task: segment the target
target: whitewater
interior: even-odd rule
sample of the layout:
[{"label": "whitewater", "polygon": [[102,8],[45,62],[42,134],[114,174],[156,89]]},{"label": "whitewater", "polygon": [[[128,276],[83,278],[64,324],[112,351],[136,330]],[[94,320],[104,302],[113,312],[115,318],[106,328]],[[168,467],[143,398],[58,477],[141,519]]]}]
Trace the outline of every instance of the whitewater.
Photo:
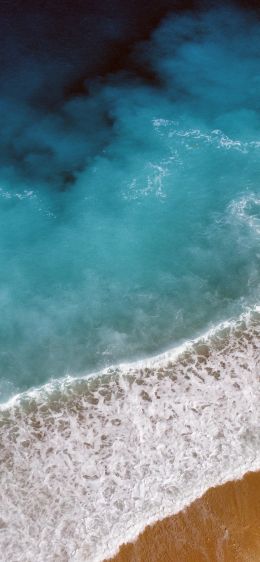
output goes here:
[{"label": "whitewater", "polygon": [[[260,356],[259,333],[259,310],[252,310],[235,322],[227,322],[194,342],[190,342],[180,349],[137,364],[120,366],[93,378],[72,381],[46,388],[22,397],[1,410],[1,464],[3,473],[1,489],[1,551],[5,553],[5,560],[51,561],[55,560],[100,561],[114,554],[122,543],[135,539],[147,524],[179,511],[205,492],[208,488],[243,475],[246,471],[259,469],[260,456],[259,413],[259,382]],[[53,543],[50,552],[50,535]]]}]

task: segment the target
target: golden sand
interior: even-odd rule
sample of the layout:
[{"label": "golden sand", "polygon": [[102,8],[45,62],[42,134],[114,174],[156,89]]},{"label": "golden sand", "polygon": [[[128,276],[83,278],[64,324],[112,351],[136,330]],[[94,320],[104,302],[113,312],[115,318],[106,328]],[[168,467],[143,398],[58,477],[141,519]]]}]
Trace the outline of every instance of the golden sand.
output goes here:
[{"label": "golden sand", "polygon": [[260,562],[260,472],[246,474],[242,480],[229,482],[224,485],[208,490],[203,496],[177,515],[169,517],[146,528],[135,543],[121,546],[119,553],[110,561],[117,562]]}]

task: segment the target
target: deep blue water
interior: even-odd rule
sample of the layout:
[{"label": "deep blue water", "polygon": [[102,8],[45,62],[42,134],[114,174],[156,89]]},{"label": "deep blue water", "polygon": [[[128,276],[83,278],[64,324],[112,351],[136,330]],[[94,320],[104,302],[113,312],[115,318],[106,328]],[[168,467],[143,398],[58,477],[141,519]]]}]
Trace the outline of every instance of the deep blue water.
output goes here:
[{"label": "deep blue water", "polygon": [[[194,336],[223,319],[238,315],[246,306],[255,304],[259,295],[260,171],[259,103],[260,95],[260,26],[253,15],[231,8],[206,12],[168,16],[147,41],[135,45],[130,58],[154,78],[150,81],[131,70],[117,70],[103,78],[89,81],[87,92],[71,96],[60,104],[43,112],[36,104],[22,95],[19,103],[6,91],[1,99],[2,117],[2,135],[6,151],[1,171],[0,200],[0,300],[1,304],[0,343],[2,401],[14,393],[65,375],[89,372],[117,362],[154,354]],[[29,62],[23,75],[32,77]]]}]

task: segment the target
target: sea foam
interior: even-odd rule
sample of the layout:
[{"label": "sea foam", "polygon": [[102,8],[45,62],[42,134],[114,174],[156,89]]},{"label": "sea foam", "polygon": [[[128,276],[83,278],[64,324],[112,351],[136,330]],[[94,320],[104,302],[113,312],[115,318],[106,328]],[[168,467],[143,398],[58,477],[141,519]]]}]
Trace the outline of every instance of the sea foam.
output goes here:
[{"label": "sea foam", "polygon": [[133,540],[147,524],[180,510],[212,486],[243,475],[246,471],[260,469],[259,407],[260,403],[259,384],[260,351],[259,346],[259,309],[255,309],[234,322],[226,322],[195,341],[187,343],[180,348],[149,360],[109,369],[97,377],[54,383],[16,399],[1,411],[1,457],[2,473],[0,495],[0,547],[6,562],[22,560],[39,562],[76,561],[98,562],[115,553],[122,542]]}]

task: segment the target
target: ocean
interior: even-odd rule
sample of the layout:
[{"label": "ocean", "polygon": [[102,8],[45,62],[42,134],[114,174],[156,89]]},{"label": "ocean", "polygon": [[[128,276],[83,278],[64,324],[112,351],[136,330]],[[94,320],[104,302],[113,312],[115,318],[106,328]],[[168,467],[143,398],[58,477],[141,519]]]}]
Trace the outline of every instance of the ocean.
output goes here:
[{"label": "ocean", "polygon": [[24,90],[18,105],[12,89],[16,90],[16,78],[10,75],[1,98],[3,149],[0,192],[0,302],[0,437],[1,441],[0,542],[5,561],[79,561],[98,562],[115,553],[122,542],[133,540],[146,525],[180,510],[213,486],[260,468],[259,389],[260,150],[259,119],[260,77],[259,70],[260,26],[254,12],[233,6],[168,12],[149,36],[136,42],[128,54],[128,66],[85,81],[85,89],[43,109],[37,101],[44,86],[51,89],[57,67],[44,60],[44,72],[50,72],[50,84],[44,83],[35,62],[21,64]]}]

